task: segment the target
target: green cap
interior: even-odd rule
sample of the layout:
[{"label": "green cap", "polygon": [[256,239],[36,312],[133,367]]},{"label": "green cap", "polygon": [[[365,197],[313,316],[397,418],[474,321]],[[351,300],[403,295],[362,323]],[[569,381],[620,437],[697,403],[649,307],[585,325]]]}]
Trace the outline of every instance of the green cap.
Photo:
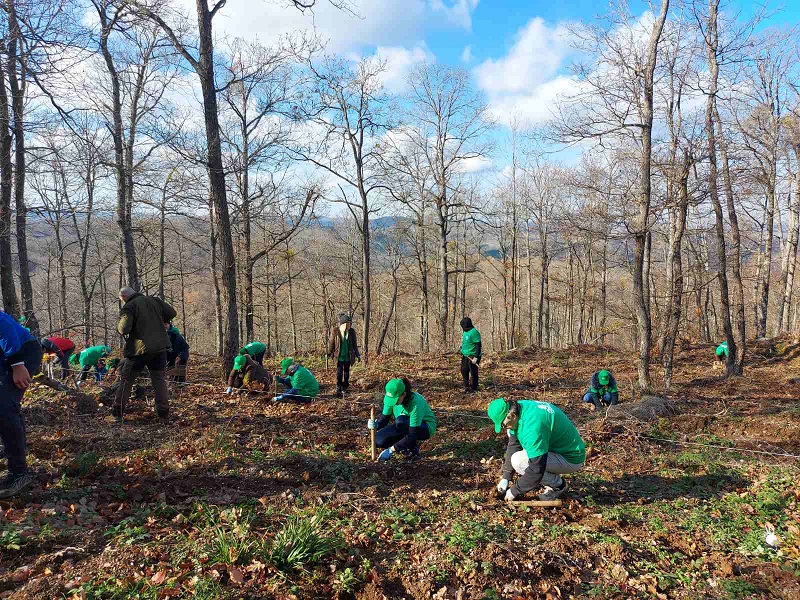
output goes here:
[{"label": "green cap", "polygon": [[610,379],[610,375],[609,371],[605,370],[601,370],[598,374],[598,380],[601,385],[606,385],[609,383]]},{"label": "green cap", "polygon": [[489,403],[487,411],[488,415],[495,425],[495,433],[499,433],[501,431],[503,422],[508,413],[509,408],[507,403],[504,398],[498,398]]},{"label": "green cap", "polygon": [[246,364],[247,360],[245,355],[239,355],[235,357],[234,362],[234,370],[238,371],[242,369]]},{"label": "green cap", "polygon": [[282,360],[280,364],[282,373],[284,375],[286,374],[289,367],[294,363],[294,359],[291,357],[287,357]]},{"label": "green cap", "polygon": [[395,378],[388,381],[385,388],[384,404],[390,407],[396,405],[400,397],[406,390],[403,380],[399,378]]}]

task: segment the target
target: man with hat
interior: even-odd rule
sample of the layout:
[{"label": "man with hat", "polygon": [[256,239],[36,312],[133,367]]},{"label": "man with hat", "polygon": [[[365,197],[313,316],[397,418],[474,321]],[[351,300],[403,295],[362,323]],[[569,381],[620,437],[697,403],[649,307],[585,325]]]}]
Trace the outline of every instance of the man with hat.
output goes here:
[{"label": "man with hat", "polygon": [[260,382],[264,384],[266,390],[272,383],[272,375],[248,354],[240,354],[235,357],[233,367],[228,378],[228,386],[225,393],[229,395],[233,393],[234,388],[239,389],[252,383]]},{"label": "man with hat", "polygon": [[341,398],[349,386],[350,368],[356,360],[360,360],[360,356],[356,334],[352,327],[351,316],[345,313],[340,313],[338,320],[338,325],[332,328],[328,343],[328,356],[337,359],[337,381],[336,396]]},{"label": "man with hat", "polygon": [[287,402],[308,403],[319,394],[319,384],[313,374],[305,367],[298,363],[291,357],[286,357],[281,362],[281,372],[284,377],[278,377],[277,381],[283,384],[288,389],[282,394],[272,399],[277,402]]},{"label": "man with hat", "polygon": [[[431,438],[436,430],[437,422],[433,412],[423,396],[413,391],[410,381],[406,378],[396,378],[386,382],[382,416],[376,420],[368,419],[368,429],[376,429],[376,447],[385,449],[378,458],[380,462],[388,461],[394,453],[400,452],[408,458],[416,458],[420,456],[419,443]],[[389,424],[392,415],[395,420],[393,424]]]},{"label": "man with hat", "polygon": [[604,406],[619,404],[619,395],[616,381],[612,374],[607,370],[601,370],[593,374],[591,381],[590,387],[583,397],[583,401],[594,405],[597,410]]},{"label": "man with hat", "polygon": [[[502,473],[502,478],[497,487],[498,496],[508,501],[520,500],[526,494],[542,486],[543,490],[537,498],[544,501],[555,500],[568,489],[567,483],[560,475],[575,472],[583,468],[585,460],[585,446],[578,431],[564,412],[551,403],[528,400],[515,401],[498,398],[489,403],[487,412],[495,427],[495,432],[499,433],[503,427],[507,429],[508,441]],[[515,471],[519,476],[516,483],[509,487]]]}]

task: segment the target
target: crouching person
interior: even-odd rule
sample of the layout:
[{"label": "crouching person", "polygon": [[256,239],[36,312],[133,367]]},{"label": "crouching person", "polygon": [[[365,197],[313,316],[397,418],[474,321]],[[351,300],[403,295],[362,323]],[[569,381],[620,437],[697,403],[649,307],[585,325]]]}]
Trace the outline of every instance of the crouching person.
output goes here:
[{"label": "crouching person", "polygon": [[268,389],[272,382],[272,375],[263,367],[247,354],[240,354],[235,357],[233,367],[229,375],[226,394],[232,394],[234,389],[249,388],[251,384],[259,383],[263,385],[264,390]]},{"label": "crouching person", "polygon": [[[437,422],[433,412],[423,396],[413,391],[411,384],[407,378],[395,378],[386,383],[382,415],[377,421],[368,421],[368,428],[376,430],[376,447],[384,449],[378,460],[384,462],[390,460],[393,454],[399,452],[407,458],[417,458],[420,454],[419,443],[434,437]],[[389,424],[393,415],[395,423]]]},{"label": "crouching person", "polygon": [[281,371],[283,376],[276,379],[288,389],[282,394],[272,399],[277,402],[285,402],[308,403],[312,401],[319,393],[319,384],[313,374],[306,368],[300,364],[295,362],[293,358],[288,357],[281,360]]},{"label": "crouching person", "polygon": [[[505,427],[508,431],[508,440],[501,480],[497,487],[498,495],[508,501],[520,500],[528,493],[542,487],[538,498],[545,501],[558,499],[567,489],[567,483],[560,475],[576,472],[583,468],[585,460],[585,445],[574,425],[559,408],[549,403],[529,400],[510,401],[500,398],[489,403],[488,412],[498,434]],[[520,476],[514,485],[509,486],[515,472]]]},{"label": "crouching person", "polygon": [[584,402],[593,404],[595,408],[600,409],[604,406],[615,405],[619,403],[619,394],[616,380],[608,370],[601,370],[593,374],[590,384],[590,387],[583,397]]}]

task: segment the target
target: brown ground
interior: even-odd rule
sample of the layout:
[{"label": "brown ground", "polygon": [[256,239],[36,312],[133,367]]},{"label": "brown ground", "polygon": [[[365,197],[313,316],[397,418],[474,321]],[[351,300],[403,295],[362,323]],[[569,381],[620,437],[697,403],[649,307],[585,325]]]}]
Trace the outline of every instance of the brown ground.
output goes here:
[{"label": "brown ground", "polygon": [[[579,401],[593,370],[604,367],[616,373],[623,401],[631,401],[635,365],[632,356],[593,346],[560,351],[523,350],[485,358],[480,393],[462,395],[457,356],[394,356],[377,359],[368,369],[354,368],[349,399],[323,398],[309,406],[270,405],[266,395],[225,397],[222,385],[191,387],[175,400],[170,425],[158,424],[143,402],[121,427],[101,414],[80,416],[56,393],[40,387],[28,396],[26,411],[32,467],[38,479],[26,498],[0,503],[0,598],[327,598],[568,598],[800,598],[800,463],[797,459],[736,451],[742,449],[800,455],[800,364],[795,347],[782,342],[750,358],[745,377],[726,381],[711,366],[711,347],[680,352],[673,395],[678,415],[651,423],[608,420]],[[497,396],[544,399],[560,405],[577,424],[590,449],[586,470],[570,478],[571,488],[562,509],[513,509],[494,500],[492,492],[498,478],[504,443],[483,418],[486,404]],[[386,466],[370,463],[365,422],[376,391],[391,375],[407,374],[436,410],[440,427],[419,461],[394,460]],[[281,561],[275,548],[302,550],[311,546],[291,524],[312,523],[315,514],[321,523],[311,532],[323,547],[315,557]],[[318,358],[305,360],[329,394],[335,377]],[[189,373],[195,382],[212,379],[211,367],[196,360]],[[781,542],[777,549],[766,545],[764,527],[773,526]]]}]

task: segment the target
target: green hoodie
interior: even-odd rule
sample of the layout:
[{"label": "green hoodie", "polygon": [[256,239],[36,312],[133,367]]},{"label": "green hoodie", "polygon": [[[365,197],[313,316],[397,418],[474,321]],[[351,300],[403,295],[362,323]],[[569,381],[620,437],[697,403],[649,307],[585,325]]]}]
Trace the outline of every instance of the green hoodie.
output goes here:
[{"label": "green hoodie", "polygon": [[81,352],[79,362],[81,368],[94,367],[100,359],[111,354],[111,349],[106,346],[94,346],[88,348]]},{"label": "green hoodie", "polygon": [[297,365],[297,368],[290,377],[291,387],[297,391],[299,395],[315,398],[319,392],[319,384],[313,374],[307,369],[301,365]]},{"label": "green hoodie", "polygon": [[419,427],[423,422],[427,425],[431,437],[433,437],[437,427],[437,421],[432,411],[425,398],[416,392],[412,392],[411,398],[407,405],[397,404],[390,401],[384,400],[383,415],[393,415],[395,419],[399,416],[409,416],[409,427]]},{"label": "green hoodie", "polygon": [[549,403],[522,399],[519,403],[520,409],[520,417],[515,434],[530,460],[550,452],[559,454],[572,464],[580,464],[585,462],[585,445],[573,423],[558,407]]},{"label": "green hoodie", "polygon": [[266,345],[258,341],[254,341],[249,343],[243,348],[248,355],[253,356],[266,351],[267,347]]},{"label": "green hoodie", "polygon": [[726,340],[725,342],[723,342],[716,348],[715,353],[717,357],[727,357],[729,353],[727,342]]}]

